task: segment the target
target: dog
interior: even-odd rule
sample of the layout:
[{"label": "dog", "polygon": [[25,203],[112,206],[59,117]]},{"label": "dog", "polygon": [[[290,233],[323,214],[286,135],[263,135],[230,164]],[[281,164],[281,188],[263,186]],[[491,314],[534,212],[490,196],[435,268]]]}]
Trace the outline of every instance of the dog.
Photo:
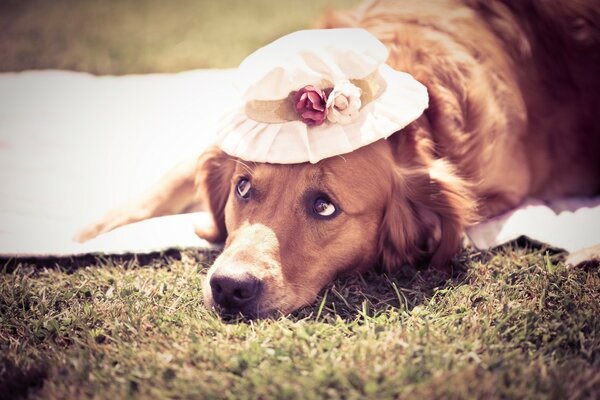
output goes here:
[{"label": "dog", "polygon": [[[548,2],[541,0],[383,0],[367,2],[350,11],[331,11],[321,21],[322,28],[362,27],[374,35],[389,49],[388,66],[409,73],[428,88],[429,106],[423,115],[396,134],[339,157],[327,158],[317,163],[281,164],[249,162],[230,156],[217,147],[206,150],[197,161],[184,162],[141,199],[113,212],[81,233],[78,239],[85,240],[122,225],[151,217],[181,212],[201,205],[212,214],[213,225],[197,227],[197,235],[211,242],[224,242],[224,249],[208,272],[204,289],[205,305],[252,318],[290,312],[313,302],[318,292],[338,274],[360,272],[377,265],[393,272],[407,265],[427,264],[443,270],[459,249],[467,226],[516,207],[527,197],[549,199],[574,195],[595,195],[600,189],[600,11],[595,1],[581,0]],[[583,259],[598,257],[598,247],[583,255]]]}]

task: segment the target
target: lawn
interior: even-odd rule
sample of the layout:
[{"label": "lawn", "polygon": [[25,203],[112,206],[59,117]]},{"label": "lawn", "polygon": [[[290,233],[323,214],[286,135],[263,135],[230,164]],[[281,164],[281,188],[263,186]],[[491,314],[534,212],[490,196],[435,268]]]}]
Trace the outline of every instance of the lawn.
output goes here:
[{"label": "lawn", "polygon": [[340,279],[324,290],[316,304],[288,316],[258,321],[224,321],[202,305],[201,284],[209,264],[216,255],[188,251],[144,258],[71,260],[41,263],[6,261],[0,283],[1,342],[0,396],[42,398],[307,398],[592,398],[600,393],[600,276],[598,271],[570,270],[547,251],[507,247],[490,253],[463,252],[455,261],[465,269],[448,280],[427,271],[390,276],[372,273]]},{"label": "lawn", "polygon": [[0,71],[13,71],[31,68],[71,69],[99,74],[118,74],[178,71],[197,68],[235,67],[253,50],[291,31],[313,27],[325,8],[347,8],[358,0],[313,0],[309,1],[287,0],[179,0],[175,1],[147,0],[0,0]]},{"label": "lawn", "polygon": [[[30,260],[2,259],[0,265],[0,398],[226,398],[299,399],[322,398],[600,398],[600,272],[598,268],[566,269],[562,253],[520,241],[486,253],[467,249],[454,258],[455,273],[449,278],[428,270],[409,270],[393,275],[375,273],[340,278],[322,291],[316,303],[289,315],[259,321],[223,320],[202,304],[201,282],[217,253],[193,250],[136,256]],[[67,68],[102,74],[170,72],[194,68],[235,66],[249,51],[286,32],[311,25],[326,1],[182,1],[6,0],[0,2],[0,71],[36,68]],[[331,4],[338,8],[348,3],[340,0]]]}]

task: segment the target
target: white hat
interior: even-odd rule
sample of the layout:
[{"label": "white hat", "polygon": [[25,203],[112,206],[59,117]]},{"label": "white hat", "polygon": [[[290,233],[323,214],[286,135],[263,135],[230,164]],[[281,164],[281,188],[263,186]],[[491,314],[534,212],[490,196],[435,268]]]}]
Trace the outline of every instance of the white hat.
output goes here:
[{"label": "white hat", "polygon": [[222,121],[216,144],[228,154],[248,161],[287,164],[308,162],[315,163],[326,158],[347,153],[391,135],[417,119],[428,106],[427,89],[409,74],[395,70],[385,64],[388,54],[386,47],[372,35],[363,29],[298,30],[255,51],[242,62],[238,70],[238,86],[241,91],[241,103]]}]

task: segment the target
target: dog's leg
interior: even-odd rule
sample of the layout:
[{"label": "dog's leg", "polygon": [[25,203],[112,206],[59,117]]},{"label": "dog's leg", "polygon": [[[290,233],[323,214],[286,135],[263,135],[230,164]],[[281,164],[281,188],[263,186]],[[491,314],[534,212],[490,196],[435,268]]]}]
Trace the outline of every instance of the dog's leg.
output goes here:
[{"label": "dog's leg", "polygon": [[180,213],[191,209],[194,204],[194,186],[196,159],[191,159],[179,164],[160,179],[156,184],[143,194],[131,200],[123,206],[111,211],[98,222],[87,227],[75,235],[74,240],[84,242],[93,238],[103,233],[108,232],[118,227],[154,217]]}]

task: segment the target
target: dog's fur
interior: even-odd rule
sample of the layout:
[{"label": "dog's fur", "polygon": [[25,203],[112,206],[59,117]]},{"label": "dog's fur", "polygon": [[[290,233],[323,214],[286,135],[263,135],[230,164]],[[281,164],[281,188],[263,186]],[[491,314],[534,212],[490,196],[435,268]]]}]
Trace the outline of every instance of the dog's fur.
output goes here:
[{"label": "dog's fur", "polygon": [[[365,3],[353,11],[328,13],[321,22],[324,27],[363,27],[374,34],[390,49],[389,65],[410,74],[427,86],[431,105],[421,117],[397,134],[344,156],[327,159],[316,164],[278,165],[247,163],[235,159],[214,148],[204,153],[197,164],[196,183],[199,201],[203,201],[214,217],[214,226],[198,228],[198,234],[211,241],[225,240],[225,249],[210,269],[204,291],[207,306],[219,304],[227,311],[258,317],[276,311],[285,313],[312,302],[320,289],[339,273],[382,265],[390,271],[425,261],[442,269],[459,248],[465,227],[478,219],[490,217],[520,204],[526,197],[551,198],[573,195],[594,195],[600,187],[600,11],[593,0],[546,1],[540,0],[384,0]],[[157,189],[135,213],[119,212],[82,233],[86,239],[123,223],[161,214],[170,197],[191,199],[191,167]],[[311,210],[315,199],[325,196],[338,208],[334,218],[321,219]],[[249,200],[235,196],[236,186],[240,178],[248,179],[252,186]],[[223,281],[232,296],[252,300],[237,303],[222,299]],[[186,202],[177,201],[171,211],[179,211]]]}]

